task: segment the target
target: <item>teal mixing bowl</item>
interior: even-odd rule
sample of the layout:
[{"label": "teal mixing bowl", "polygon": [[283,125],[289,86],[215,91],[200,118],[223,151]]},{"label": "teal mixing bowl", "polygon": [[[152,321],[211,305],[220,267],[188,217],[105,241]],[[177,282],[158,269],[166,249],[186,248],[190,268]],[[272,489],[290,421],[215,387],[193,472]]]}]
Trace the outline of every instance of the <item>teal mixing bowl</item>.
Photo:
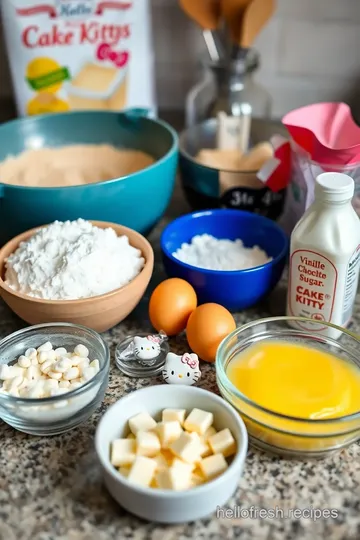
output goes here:
[{"label": "teal mixing bowl", "polygon": [[164,213],[171,198],[175,182],[178,154],[178,141],[176,132],[165,122],[148,118],[145,111],[141,109],[135,109],[122,112],[84,111],[37,116],[19,119],[0,125],[0,162],[10,155],[17,155],[28,148],[57,147],[74,144],[110,144],[116,147],[142,150],[155,158],[156,162],[147,168],[127,176],[93,184],[65,187],[44,188],[9,185],[0,182],[0,246],[13,237],[29,229],[58,220],[62,221],[80,218],[117,223],[133,229],[143,234],[148,234]]}]

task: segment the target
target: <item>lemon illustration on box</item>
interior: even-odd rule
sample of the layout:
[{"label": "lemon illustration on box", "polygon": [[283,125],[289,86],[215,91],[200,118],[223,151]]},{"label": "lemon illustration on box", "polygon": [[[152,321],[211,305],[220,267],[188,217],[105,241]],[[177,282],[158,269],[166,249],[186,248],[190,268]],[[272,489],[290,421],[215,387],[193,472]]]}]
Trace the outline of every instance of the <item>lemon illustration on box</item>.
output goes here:
[{"label": "lemon illustration on box", "polygon": [[69,110],[69,106],[67,102],[55,94],[61,90],[63,83],[70,78],[69,70],[65,67],[60,66],[58,62],[48,57],[37,57],[28,64],[26,72],[26,79],[31,89],[35,91],[35,96],[28,101],[27,108],[27,114],[32,115],[54,112],[60,112]]}]

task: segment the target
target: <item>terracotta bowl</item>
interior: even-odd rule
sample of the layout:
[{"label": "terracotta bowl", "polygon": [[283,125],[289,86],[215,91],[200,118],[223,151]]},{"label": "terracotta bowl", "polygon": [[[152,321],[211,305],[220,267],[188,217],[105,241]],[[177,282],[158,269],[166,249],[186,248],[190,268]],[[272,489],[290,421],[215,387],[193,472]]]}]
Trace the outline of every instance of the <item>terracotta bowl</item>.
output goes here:
[{"label": "terracotta bowl", "polygon": [[17,236],[4,245],[0,250],[0,295],[14,313],[30,324],[36,324],[56,322],[67,322],[82,325],[93,329],[99,332],[103,332],[111,328],[126,318],[133,310],[139,302],[144,294],[152,275],[154,260],[153,250],[150,244],[142,235],[131,229],[112,223],[92,221],[93,225],[103,228],[112,227],[118,235],[127,235],[130,243],[133,247],[140,249],[145,260],[145,264],[140,274],[134,278],[131,282],[123,287],[102,295],[78,300],[48,300],[33,298],[21,293],[16,292],[6,285],[4,281],[5,275],[5,260],[16,250],[20,243],[29,239],[39,228],[32,229]]}]

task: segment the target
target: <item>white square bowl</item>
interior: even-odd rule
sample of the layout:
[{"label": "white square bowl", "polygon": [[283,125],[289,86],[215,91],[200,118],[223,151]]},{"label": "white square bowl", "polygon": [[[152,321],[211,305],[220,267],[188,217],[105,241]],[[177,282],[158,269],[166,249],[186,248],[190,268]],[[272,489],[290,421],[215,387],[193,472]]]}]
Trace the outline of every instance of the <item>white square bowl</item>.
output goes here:
[{"label": "white square bowl", "polygon": [[[246,428],[239,414],[222,398],[208,391],[191,386],[165,385],[152,386],[136,391],[122,398],[110,407],[100,421],[96,432],[95,443],[97,455],[103,471],[105,485],[115,500],[124,508],[133,514],[149,521],[163,523],[183,523],[203,518],[225,504],[235,491],[243,471],[248,445],[248,438]],[[151,488],[145,488],[132,484],[110,464],[110,447],[113,440],[122,436],[128,432],[128,419],[145,410],[159,422],[161,411],[166,408],[185,408],[188,413],[195,407],[214,413],[214,427],[218,430],[229,428],[237,443],[237,452],[233,457],[227,470],[217,478],[187,491],[174,491]]]}]

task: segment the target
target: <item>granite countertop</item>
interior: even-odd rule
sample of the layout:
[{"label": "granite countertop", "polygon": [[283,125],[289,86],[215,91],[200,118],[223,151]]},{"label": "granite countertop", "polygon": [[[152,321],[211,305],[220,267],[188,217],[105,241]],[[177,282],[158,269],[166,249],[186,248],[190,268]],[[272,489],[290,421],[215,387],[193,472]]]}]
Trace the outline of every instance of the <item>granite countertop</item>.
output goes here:
[{"label": "granite countertop", "polygon": [[[103,486],[94,448],[94,434],[98,421],[109,405],[127,393],[146,385],[150,385],[155,381],[128,378],[120,374],[114,364],[114,350],[116,345],[126,334],[151,330],[147,317],[147,305],[151,289],[164,278],[159,252],[159,235],[165,224],[188,209],[177,186],[172,203],[167,214],[150,237],[156,256],[154,275],[149,289],[140,304],[127,320],[103,335],[111,349],[112,359],[109,387],[101,408],[84,424],[77,429],[56,437],[43,438],[24,435],[0,421],[0,540],[106,540],[132,538],[136,540],[183,540],[192,538],[211,540],[239,538],[243,540],[316,540],[326,538],[330,540],[348,540],[360,538],[360,443],[356,444],[325,460],[302,461],[281,459],[250,448],[248,454],[244,473],[235,496],[228,503],[227,508],[251,508],[280,509],[284,512],[294,508],[334,509],[338,511],[338,519],[301,519],[219,518],[214,515],[195,523],[173,526],[163,526],[142,521],[130,515],[115,503]],[[272,295],[263,304],[234,316],[238,324],[270,315],[282,315],[285,301],[286,282],[282,281]],[[0,299],[0,339],[24,325]],[[202,375],[199,386],[216,392],[214,365],[202,363]],[[171,341],[171,348],[177,353],[186,350],[186,340],[181,336]],[[356,304],[353,330],[360,333],[360,297]]]},{"label": "granite countertop", "polygon": [[[113,358],[115,345],[127,334],[150,330],[147,314],[147,304],[150,290],[164,277],[159,255],[159,234],[165,224],[178,215],[188,210],[177,187],[174,198],[167,215],[152,234],[150,239],[156,251],[155,273],[150,288],[140,304],[128,319],[104,335],[113,355],[109,387],[102,407],[81,427],[65,434],[51,438],[30,436],[17,432],[4,423],[0,423],[0,540],[101,540],[132,538],[136,540],[206,539],[234,538],[263,540],[315,540],[325,538],[332,540],[360,538],[360,445],[356,444],[334,456],[321,461],[283,460],[250,448],[243,477],[240,481],[238,491],[227,507],[232,509],[238,505],[247,510],[252,506],[268,509],[280,508],[284,511],[294,508],[334,508],[340,512],[337,520],[243,519],[218,518],[214,515],[195,523],[175,526],[162,526],[144,522],[128,514],[113,501],[104,488],[94,450],[94,432],[100,417],[109,405],[125,394],[154,381],[126,378],[115,368]],[[286,283],[282,281],[271,297],[259,306],[236,315],[237,324],[270,315],[280,315],[284,304]],[[22,327],[23,323],[0,301],[0,338]],[[202,363],[203,376],[200,387],[216,390],[214,366]],[[178,353],[186,347],[185,338],[179,337],[170,344]],[[360,331],[360,305],[358,300],[354,325],[354,331]]]}]

